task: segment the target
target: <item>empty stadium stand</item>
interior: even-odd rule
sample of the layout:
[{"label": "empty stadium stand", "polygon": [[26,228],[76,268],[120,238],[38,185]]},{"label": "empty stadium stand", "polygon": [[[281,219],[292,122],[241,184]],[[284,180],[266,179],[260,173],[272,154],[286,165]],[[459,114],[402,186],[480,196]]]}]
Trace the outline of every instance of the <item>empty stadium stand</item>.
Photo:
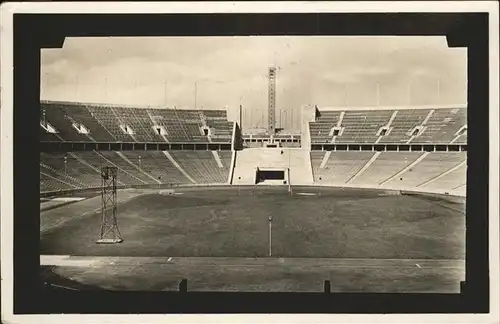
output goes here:
[{"label": "empty stadium stand", "polygon": [[417,127],[423,124],[426,118],[430,114],[430,110],[425,109],[423,110],[398,110],[391,125],[392,129],[388,135],[380,139],[380,143],[407,143],[411,138],[411,130],[413,130]]},{"label": "empty stadium stand", "polygon": [[100,167],[105,165],[118,167],[118,185],[123,186],[151,185],[212,184],[227,183],[231,164],[232,151],[124,151],[92,151],[87,152],[41,153],[40,158],[40,188],[41,192],[61,190],[91,188],[101,186]]},{"label": "empty stadium stand", "polygon": [[393,111],[382,111],[346,111],[343,119],[341,125],[344,129],[343,135],[336,138],[336,143],[357,143],[361,144],[366,143],[374,143],[378,140],[377,131],[383,126],[387,125],[393,114]]},{"label": "empty stadium stand", "polygon": [[380,152],[379,154],[366,170],[348,183],[362,186],[366,184],[379,184],[383,181],[396,174],[415,161],[424,154],[421,152]]},{"label": "empty stadium stand", "polygon": [[78,179],[78,185],[84,187],[93,187],[101,185],[101,180],[95,175],[100,172],[98,167],[94,169],[87,165],[82,163],[73,155],[61,153],[41,153],[40,157],[42,165],[50,166],[52,169],[61,171],[61,175],[56,178],[61,179]]},{"label": "empty stadium stand", "polygon": [[[223,110],[191,110],[163,109],[140,107],[127,107],[106,105],[62,102],[49,102],[45,101],[41,103],[40,140],[50,142],[64,141],[69,142],[134,142],[143,143],[168,142],[231,143],[234,123],[227,120],[227,112]],[[42,125],[51,125],[56,133],[48,132]]]},{"label": "empty stadium stand", "polygon": [[[89,106],[70,103],[57,103],[41,102],[42,122],[49,122],[59,132],[57,136],[43,131],[41,127],[42,134],[39,141],[68,141],[72,140],[77,141],[117,141],[95,116]],[[90,131],[90,137],[78,134],[78,131],[73,127],[73,123],[85,125]]]},{"label": "empty stadium stand", "polygon": [[186,171],[196,183],[204,183],[208,184],[221,183],[227,183],[231,162],[229,152],[205,151],[173,151],[170,152],[173,159],[178,162],[180,168]]},{"label": "empty stadium stand", "polygon": [[451,171],[443,173],[426,181],[419,186],[425,189],[432,189],[436,190],[447,189],[451,191],[456,190],[460,188],[466,184],[466,164],[460,164],[454,169],[450,169]]},{"label": "empty stadium stand", "polygon": [[466,184],[466,152],[460,152],[334,152],[330,151],[322,152],[312,151],[311,160],[315,183],[322,185],[349,186],[424,191],[449,192],[460,189]]},{"label": "empty stadium stand", "polygon": [[403,173],[394,178],[388,179],[380,185],[396,188],[409,188],[420,187],[428,181],[439,176],[443,173],[448,171],[458,165],[466,163],[466,154],[462,152],[446,152],[442,153],[438,152],[424,154],[425,156],[421,161],[410,168]]},{"label": "empty stadium stand", "polygon": [[340,126],[341,119],[340,121],[341,111],[323,111],[320,115],[315,122],[310,122],[310,127],[311,143],[329,143],[334,142],[334,137],[331,133],[332,128],[336,126]]},{"label": "empty stadium stand", "polygon": [[57,175],[50,175],[42,166],[40,169],[40,191],[43,192],[55,191],[73,189],[77,189],[78,187],[74,185],[71,185],[62,180],[58,180]]},{"label": "empty stadium stand", "polygon": [[454,109],[439,109],[433,110],[434,112],[426,123],[426,130],[413,142],[428,143],[450,143],[456,137],[458,132],[462,126],[466,125],[466,109],[460,109],[456,108]]},{"label": "empty stadium stand", "polygon": [[[124,149],[98,147],[54,152],[40,152],[40,192],[46,192],[100,187],[100,168],[106,165],[118,167],[118,186],[126,186],[228,184],[252,184],[256,167],[278,167],[290,170],[289,182],[296,185],[346,186],[444,192],[464,195],[466,186],[466,151],[418,151],[340,150],[311,151],[307,148],[292,148],[300,145],[300,135],[275,134],[265,140],[256,135],[240,135],[247,147],[255,144],[255,148],[241,150],[215,149],[208,144],[233,144],[235,123],[228,121],[226,110],[186,110],[43,101],[41,105],[40,142],[99,143],[144,143],[141,149]],[[312,144],[359,144],[433,144],[467,144],[467,109],[462,107],[431,107],[389,109],[320,110],[314,121],[308,124]],[[179,147],[144,149],[148,143],[183,143]],[[285,148],[261,148],[269,139]],[[205,148],[193,147],[196,143],[207,144]]]},{"label": "empty stadium stand", "polygon": [[139,167],[141,170],[157,179],[162,183],[178,184],[189,183],[189,179],[169,160],[166,157],[161,151],[123,151],[122,154],[130,161]]},{"label": "empty stadium stand", "polygon": [[314,175],[315,182],[322,184],[346,184],[363,166],[374,154],[374,152],[332,152],[325,152],[322,156],[312,156],[319,160],[319,164]]},{"label": "empty stadium stand", "polygon": [[[309,123],[312,144],[339,143],[374,144],[380,143],[385,144],[391,143],[398,144],[410,143],[415,144],[466,144],[467,140],[466,130],[467,120],[467,108],[426,108],[425,109],[357,110],[353,111],[345,110],[329,110],[321,111],[315,121]],[[381,132],[383,127],[387,127],[385,133]],[[338,134],[334,133],[334,128],[338,128]]]}]

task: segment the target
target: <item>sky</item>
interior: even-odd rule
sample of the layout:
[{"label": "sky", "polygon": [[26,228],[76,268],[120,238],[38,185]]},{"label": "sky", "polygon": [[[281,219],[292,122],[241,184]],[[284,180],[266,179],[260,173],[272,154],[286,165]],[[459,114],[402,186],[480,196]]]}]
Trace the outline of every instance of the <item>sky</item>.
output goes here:
[{"label": "sky", "polygon": [[41,100],[54,100],[120,104],[142,106],[161,106],[185,108],[223,109],[227,107],[229,116],[236,112],[241,103],[243,107],[243,127],[264,127],[267,118],[268,68],[274,66],[278,67],[276,82],[276,119],[283,128],[294,129],[299,127],[298,115],[301,105],[310,104],[320,107],[342,107],[444,104],[464,104],[466,100],[467,79],[466,48],[448,48],[445,37],[413,36],[396,37],[268,36],[241,36],[237,37],[121,37],[67,38],[62,49],[43,49],[41,55]]}]

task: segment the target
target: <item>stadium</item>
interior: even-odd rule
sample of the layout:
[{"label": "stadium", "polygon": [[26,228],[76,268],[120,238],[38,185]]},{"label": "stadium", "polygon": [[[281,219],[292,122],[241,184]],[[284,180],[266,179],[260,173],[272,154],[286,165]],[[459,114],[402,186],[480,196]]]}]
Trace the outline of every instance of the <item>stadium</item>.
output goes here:
[{"label": "stadium", "polygon": [[[303,126],[301,134],[280,134],[270,125],[268,134],[248,135],[241,132],[238,120],[228,120],[225,110],[187,110],[139,108],[64,102],[42,102],[40,173],[42,263],[55,267],[53,272],[81,283],[111,289],[156,290],[175,289],[180,279],[189,279],[191,289],[321,291],[323,280],[331,280],[333,290],[348,291],[431,291],[458,292],[464,269],[466,158],[466,107],[408,107],[347,110],[323,109],[313,106],[302,107]],[[101,166],[116,167],[118,226],[124,242],[111,245],[95,244],[101,224]],[[268,253],[268,216],[273,216],[272,255]],[[388,281],[409,280],[405,285],[386,285]],[[111,270],[117,275],[110,281],[106,274]],[[266,266],[266,275],[259,276],[261,266]]]},{"label": "stadium", "polygon": [[[196,82],[194,104],[178,108],[174,105],[111,104],[108,100],[99,101],[42,99],[40,103],[40,247],[42,276],[49,287],[74,290],[103,289],[107,290],[154,291],[323,292],[460,293],[460,282],[465,280],[465,208],[467,161],[467,104],[416,104],[380,105],[380,90],[377,82],[377,105],[325,105],[318,89],[318,104],[300,104],[294,93],[279,92],[277,79],[299,78],[298,70],[281,71],[280,67],[269,64],[259,91],[262,113],[259,128],[247,122],[256,105],[232,104],[222,109],[208,109],[196,103]],[[277,98],[290,97],[287,110],[277,106]],[[216,97],[232,96],[229,92],[212,94]]]}]

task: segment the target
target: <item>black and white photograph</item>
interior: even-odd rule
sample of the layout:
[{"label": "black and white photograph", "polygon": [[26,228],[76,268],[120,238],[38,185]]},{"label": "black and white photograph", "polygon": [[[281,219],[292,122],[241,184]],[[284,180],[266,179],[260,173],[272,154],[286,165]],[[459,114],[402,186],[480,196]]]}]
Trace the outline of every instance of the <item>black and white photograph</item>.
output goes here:
[{"label": "black and white photograph", "polygon": [[177,290],[180,281],[187,278],[189,290],[252,291],[322,291],[324,279],[329,281],[333,292],[429,292],[458,293],[465,274],[465,212],[467,155],[466,50],[448,48],[445,37],[354,37],[246,36],[240,37],[67,38],[62,49],[46,49],[41,52],[40,141],[55,149],[40,152],[41,256],[42,271],[48,267],[53,285],[90,285],[115,290]]},{"label": "black and white photograph", "polygon": [[[38,8],[31,17],[28,5],[2,6],[1,178],[2,192],[2,295],[11,298],[8,304],[17,314],[54,313],[62,304],[61,313],[106,313],[104,303],[112,303],[111,314],[135,312],[137,305],[153,313],[153,298],[160,298],[166,313],[227,313],[234,308],[237,313],[305,313],[310,303],[314,313],[326,314],[328,307],[337,307],[335,313],[367,314],[380,305],[388,313],[413,313],[411,300],[428,301],[427,313],[449,313],[445,308],[463,312],[489,314],[485,321],[498,320],[498,274],[498,200],[498,137],[498,79],[498,61],[498,29],[498,13],[490,14],[495,5],[480,7],[476,13],[446,10],[414,15],[418,8],[385,15],[374,1],[373,16],[355,15],[328,1],[314,10],[313,3],[304,3],[304,21],[297,3],[289,3],[288,12],[276,3],[254,3],[211,3],[213,10],[182,4],[146,4],[135,12],[131,3],[113,3],[102,17],[93,9],[71,12],[69,3],[59,12]],[[32,296],[43,296],[38,304],[30,299],[30,285],[34,285]],[[482,34],[474,34],[468,26],[479,26]],[[28,19],[34,21],[33,34],[28,31]],[[251,300],[263,305],[251,309]]]}]

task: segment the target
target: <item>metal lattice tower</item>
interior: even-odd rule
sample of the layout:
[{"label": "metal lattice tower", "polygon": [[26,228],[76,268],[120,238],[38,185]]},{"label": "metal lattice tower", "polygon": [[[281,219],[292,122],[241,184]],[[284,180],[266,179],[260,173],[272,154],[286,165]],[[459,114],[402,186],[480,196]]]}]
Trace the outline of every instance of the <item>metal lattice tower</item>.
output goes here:
[{"label": "metal lattice tower", "polygon": [[268,132],[271,136],[275,134],[275,118],[276,96],[276,67],[270,67],[268,75],[269,82],[268,97]]},{"label": "metal lattice tower", "polygon": [[96,243],[108,243],[106,244],[122,243],[123,239],[119,230],[117,222],[117,193],[116,189],[117,167],[111,167],[105,166],[101,168],[101,189],[102,205],[101,209],[102,219],[100,236]]}]

